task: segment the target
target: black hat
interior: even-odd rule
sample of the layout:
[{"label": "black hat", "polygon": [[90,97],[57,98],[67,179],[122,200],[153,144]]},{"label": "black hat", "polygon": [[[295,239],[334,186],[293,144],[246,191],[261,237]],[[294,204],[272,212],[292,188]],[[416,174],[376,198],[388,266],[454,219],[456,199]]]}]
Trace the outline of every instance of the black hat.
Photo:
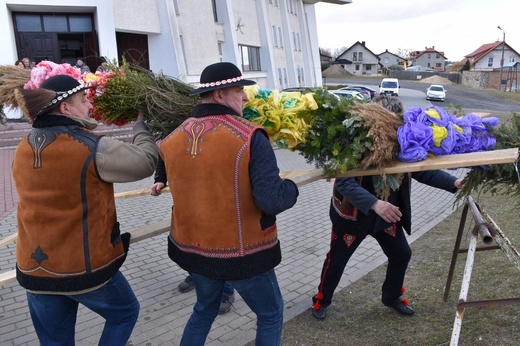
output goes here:
[{"label": "black hat", "polygon": [[22,89],[15,93],[18,102],[22,108],[24,115],[30,118],[34,118],[44,113],[64,101],[69,97],[75,94],[93,86],[85,86],[69,75],[56,75],[45,80],[38,89]]},{"label": "black hat", "polygon": [[62,102],[67,98],[78,92],[82,91],[90,87],[88,87],[82,84],[71,76],[63,74],[64,75],[57,75],[49,78],[43,82],[40,86],[40,88],[51,90],[56,92],[56,96],[45,108],[52,107]]},{"label": "black hat", "polygon": [[235,86],[244,86],[257,84],[252,80],[245,80],[240,70],[233,63],[227,62],[220,62],[208,66],[203,70],[200,79],[200,87],[191,92],[190,96],[199,94],[214,90]]}]

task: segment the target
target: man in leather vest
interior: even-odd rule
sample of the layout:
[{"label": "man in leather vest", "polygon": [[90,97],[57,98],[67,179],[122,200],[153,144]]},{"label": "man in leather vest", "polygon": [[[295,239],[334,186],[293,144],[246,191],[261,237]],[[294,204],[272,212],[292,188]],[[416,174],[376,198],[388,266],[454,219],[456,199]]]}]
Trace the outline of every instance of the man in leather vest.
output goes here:
[{"label": "man in leather vest", "polygon": [[195,107],[189,117],[167,137],[159,142],[159,152],[165,164],[166,173],[173,199],[171,231],[168,240],[168,253],[170,258],[189,273],[195,283],[197,299],[193,312],[184,330],[181,345],[203,345],[218,312],[225,283],[229,282],[239,293],[246,303],[257,316],[256,345],[280,345],[283,320],[283,300],[274,270],[281,260],[281,251],[276,228],[276,215],[292,207],[296,202],[299,188],[290,180],[280,178],[275,156],[266,132],[260,127],[242,118],[243,103],[248,99],[243,88],[256,82],[244,79],[239,69],[232,63],[222,62],[207,66],[201,74],[200,87],[191,94],[201,96],[201,103]]},{"label": "man in leather vest", "polygon": [[13,176],[19,199],[17,214],[18,221],[17,262],[16,269],[18,282],[26,289],[29,308],[35,330],[42,345],[73,345],[75,341],[75,327],[78,304],[82,304],[102,316],[106,322],[98,345],[126,345],[139,315],[139,304],[128,282],[119,270],[127,255],[130,233],[120,233],[116,212],[113,183],[136,181],[152,175],[158,160],[157,149],[154,139],[139,114],[131,144],[108,138],[92,131],[98,124],[89,118],[92,106],[86,97],[84,86],[68,75],[59,75],[48,78],[37,90],[16,90],[16,98],[26,116],[31,120],[33,130],[18,146],[14,155]]}]

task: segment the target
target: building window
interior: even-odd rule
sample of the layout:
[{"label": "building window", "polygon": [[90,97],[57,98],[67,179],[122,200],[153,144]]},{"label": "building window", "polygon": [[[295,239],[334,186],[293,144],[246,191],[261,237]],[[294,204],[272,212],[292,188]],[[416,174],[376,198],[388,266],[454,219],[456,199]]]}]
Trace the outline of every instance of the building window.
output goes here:
[{"label": "building window", "polygon": [[441,68],[441,66],[442,68],[441,63],[436,63],[436,67],[439,68]]},{"label": "building window", "polygon": [[243,71],[261,71],[260,56],[260,47],[255,47],[243,45],[239,45],[239,49],[241,56],[241,63]]},{"label": "building window", "polygon": [[284,80],[284,85],[287,86],[288,86],[288,85],[287,69],[285,68],[283,68]]},{"label": "building window", "polygon": [[493,65],[493,57],[489,57],[488,60],[488,67],[492,67]]},{"label": "building window", "polygon": [[440,54],[436,54],[436,58],[440,59],[438,58],[440,58]]},{"label": "building window", "polygon": [[178,6],[178,2],[177,0],[173,0],[174,9],[177,16],[178,15],[180,14]]},{"label": "building window", "polygon": [[18,32],[43,32],[42,26],[41,15],[23,14],[16,14],[15,17],[16,23],[16,27]]},{"label": "building window", "polygon": [[218,23],[219,22],[218,18],[218,14],[217,9],[216,0],[212,0],[211,2],[212,4],[212,8],[213,12],[214,22]]},{"label": "building window", "polygon": [[276,27],[273,24],[272,29],[274,43],[274,47],[278,47],[278,39]]},{"label": "building window", "polygon": [[430,53],[427,55],[428,59],[431,59],[431,54]]},{"label": "building window", "polygon": [[366,69],[367,71],[371,71],[372,69],[372,65],[366,65]]},{"label": "building window", "polygon": [[219,60],[221,62],[223,62],[223,50],[222,48],[223,42],[219,41],[218,44]]},{"label": "building window", "polygon": [[179,38],[182,52],[184,64],[187,72],[189,67],[188,64],[187,56],[185,46],[184,39],[182,35],[179,35]]},{"label": "building window", "polygon": [[279,68],[277,69],[278,75],[278,80],[280,87],[281,88],[283,89],[282,71],[281,68]]},{"label": "building window", "polygon": [[68,28],[67,17],[66,15],[44,15],[43,18],[44,30],[48,32],[68,32]]},{"label": "building window", "polygon": [[355,70],[358,71],[360,70],[360,65],[358,64],[355,65]]},{"label": "building window", "polygon": [[282,28],[280,27],[278,27],[278,31],[279,37],[280,47],[284,48],[282,47],[284,47],[283,41]]},{"label": "building window", "polygon": [[93,19],[89,16],[70,15],[72,16],[69,16],[69,21],[70,31],[73,32],[89,32],[93,31],[92,20]]},{"label": "building window", "polygon": [[300,37],[299,33],[296,33],[297,39],[298,51],[301,51],[301,44]]},{"label": "building window", "polygon": [[39,14],[15,14],[14,16],[16,28],[18,32],[93,32],[93,25],[92,16],[88,14],[84,15],[78,14],[58,14],[54,15],[46,14],[41,15]]}]

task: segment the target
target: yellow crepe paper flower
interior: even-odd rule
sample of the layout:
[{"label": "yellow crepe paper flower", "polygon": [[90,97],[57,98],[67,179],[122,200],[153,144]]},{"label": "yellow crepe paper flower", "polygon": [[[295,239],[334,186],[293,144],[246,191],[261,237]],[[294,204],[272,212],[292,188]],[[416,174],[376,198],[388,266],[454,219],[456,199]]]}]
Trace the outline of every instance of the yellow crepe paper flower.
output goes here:
[{"label": "yellow crepe paper flower", "polygon": [[318,106],[311,93],[305,94],[298,92],[280,92],[276,90],[262,89],[255,85],[253,86],[246,86],[244,90],[249,100],[244,104],[244,117],[251,121],[263,126],[269,135],[270,140],[290,149],[295,149],[298,144],[305,142],[306,135],[309,129],[309,125],[302,119],[298,117],[298,112],[305,110],[316,110]]},{"label": "yellow crepe paper flower", "polygon": [[429,126],[432,128],[433,132],[433,137],[435,146],[440,147],[443,139],[447,138],[448,134],[447,128],[440,126],[434,124],[434,125]]}]

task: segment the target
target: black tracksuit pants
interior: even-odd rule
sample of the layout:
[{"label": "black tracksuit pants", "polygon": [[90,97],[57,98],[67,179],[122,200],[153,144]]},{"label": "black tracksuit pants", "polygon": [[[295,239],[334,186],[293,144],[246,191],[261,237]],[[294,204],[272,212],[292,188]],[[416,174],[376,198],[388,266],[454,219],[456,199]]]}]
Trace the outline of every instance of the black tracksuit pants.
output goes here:
[{"label": "black tracksuit pants", "polygon": [[[318,288],[319,293],[313,297],[314,308],[317,309],[321,306],[326,307],[330,305],[334,291],[338,285],[347,263],[350,258],[366,236],[359,237],[348,234],[345,230],[341,230],[333,225],[332,229],[331,238],[330,249],[324,262],[321,274],[321,281]],[[405,273],[412,254],[411,250],[401,226],[394,225],[394,227],[371,234],[377,241],[388,258],[388,262],[385,280],[382,286],[382,301],[390,301],[401,296]]]}]

